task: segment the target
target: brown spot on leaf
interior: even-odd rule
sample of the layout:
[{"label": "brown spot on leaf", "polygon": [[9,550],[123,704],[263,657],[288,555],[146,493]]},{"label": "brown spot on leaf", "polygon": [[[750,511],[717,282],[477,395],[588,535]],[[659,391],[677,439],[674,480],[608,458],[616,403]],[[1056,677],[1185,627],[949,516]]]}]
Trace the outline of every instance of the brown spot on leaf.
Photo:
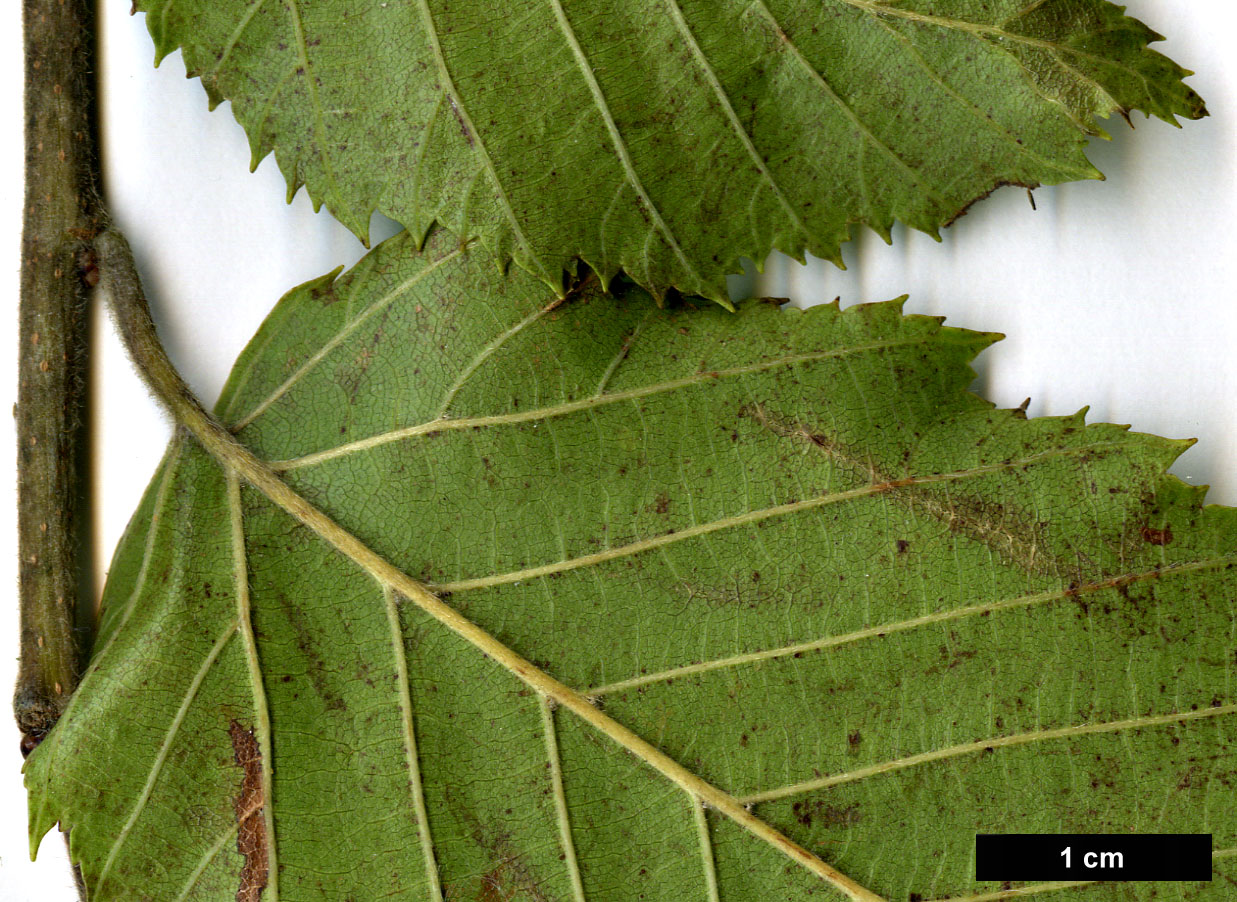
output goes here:
[{"label": "brown spot on leaf", "polygon": [[[510,902],[517,897],[523,887],[520,882],[522,875],[508,874],[508,862],[502,862],[482,876],[480,885],[476,898],[477,902]],[[537,889],[533,888],[536,893],[535,899],[546,899]]]},{"label": "brown spot on leaf", "polygon": [[1168,546],[1173,540],[1173,535],[1170,527],[1166,527],[1162,529],[1156,529],[1145,525],[1141,530],[1142,538],[1147,542],[1156,546]]},{"label": "brown spot on leaf", "polygon": [[817,812],[828,826],[844,826],[848,827],[858,823],[863,819],[858,805],[841,806],[827,805],[817,802]]},{"label": "brown spot on leaf", "polygon": [[501,823],[494,824],[483,822],[470,807],[453,792],[448,792],[446,800],[449,807],[468,827],[473,841],[493,864],[479,879],[474,875],[444,886],[444,897],[448,900],[472,899],[476,902],[510,902],[517,899],[523,902],[553,902],[542,888],[540,879],[511,834],[504,829]]},{"label": "brown spot on leaf", "polygon": [[470,130],[458,106],[453,94],[448,93],[447,96],[452,111],[460,127],[461,133],[470,147],[473,147],[475,142]]},{"label": "brown spot on leaf", "polygon": [[809,806],[806,802],[800,801],[792,804],[792,810],[797,821],[804,826],[810,826],[812,822],[811,811]]},{"label": "brown spot on leaf", "polygon": [[261,751],[253,732],[240,725],[236,720],[232,720],[229,729],[236,764],[243,770],[241,791],[234,803],[234,810],[238,826],[237,849],[244,859],[236,898],[237,902],[259,902],[262,891],[267,886],[269,861],[263,811],[265,803],[262,776]]},{"label": "brown spot on leaf", "polygon": [[287,618],[287,622],[294,629],[297,647],[306,659],[306,675],[328,711],[345,711],[348,707],[342,696],[337,693],[326,676],[326,667],[318,646],[318,638],[304,621],[303,615],[295,603],[281,592],[276,597]]},{"label": "brown spot on leaf", "polygon": [[776,416],[759,404],[743,406],[739,415],[750,417],[777,436],[806,443],[826,454],[837,467],[851,476],[853,489],[865,488],[873,494],[886,494],[892,501],[906,505],[943,523],[951,531],[987,545],[1003,558],[1033,573],[1039,573],[1059,578],[1076,572],[1079,564],[1054,558],[1049,551],[1047,524],[1037,521],[1029,511],[1018,509],[1010,501],[1001,502],[970,496],[957,489],[945,492],[924,478],[940,474],[897,475],[879,466],[867,455],[848,447],[819,428]]},{"label": "brown spot on leaf", "polygon": [[333,279],[323,284],[318,284],[312,287],[309,292],[309,297],[323,306],[326,307],[333,305],[342,299],[337,291],[336,283]]},{"label": "brown spot on leaf", "polygon": [[840,806],[828,804],[821,800],[813,802],[803,801],[797,802],[792,805],[792,811],[797,821],[805,827],[811,827],[815,819],[819,819],[828,827],[849,827],[858,823],[863,819],[858,805]]}]

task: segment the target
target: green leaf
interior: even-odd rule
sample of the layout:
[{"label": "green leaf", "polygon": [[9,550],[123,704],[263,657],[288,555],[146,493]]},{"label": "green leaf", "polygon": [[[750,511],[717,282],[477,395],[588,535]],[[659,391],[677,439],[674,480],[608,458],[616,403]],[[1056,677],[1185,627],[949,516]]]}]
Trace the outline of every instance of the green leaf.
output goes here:
[{"label": "green leaf", "polygon": [[659,296],[669,287],[725,301],[724,275],[738,270],[742,255],[762,261],[772,249],[833,259],[859,223],[887,237],[896,220],[935,235],[976,200],[1002,184],[1037,185],[1100,177],[1083,152],[1096,117],[1138,110],[1169,120],[1205,116],[1203,101],[1180,81],[1187,72],[1146,46],[1160,37],[1106,0],[632,0],[480,2],[473,0],[319,0],[141,0],[160,58],[181,47],[189,74],[200,76],[213,104],[226,98],[249,135],[255,164],[274,149],[292,193],[302,185],[363,239],[376,209],[422,236],[434,221],[482,242],[504,260],[510,257],[557,288],[578,255],[607,280],[620,269]]},{"label": "green leaf", "polygon": [[[374,250],[353,272],[308,283],[285,297],[238,362],[217,413],[301,497],[272,501],[182,435],[172,445],[115,558],[97,651],[69,712],[27,763],[34,842],[59,820],[95,902],[111,900],[673,900],[843,899],[833,867],[868,888],[851,899],[1006,899],[999,886],[973,883],[975,832],[1212,832],[1218,880],[1184,887],[1183,899],[1220,901],[1237,875],[1237,659],[1237,513],[1201,504],[1203,493],[1164,474],[1185,445],[1071,417],[1030,420],[969,394],[970,360],[997,337],[952,329],[890,303],[802,312],[750,301],[734,316],[709,303],[663,311],[636,288],[605,296],[590,276],[560,304],[543,284],[438,230],[416,255],[403,235]],[[1163,886],[1136,884],[1056,891],[1053,901],[1152,900]],[[324,528],[308,504],[335,520]]]}]

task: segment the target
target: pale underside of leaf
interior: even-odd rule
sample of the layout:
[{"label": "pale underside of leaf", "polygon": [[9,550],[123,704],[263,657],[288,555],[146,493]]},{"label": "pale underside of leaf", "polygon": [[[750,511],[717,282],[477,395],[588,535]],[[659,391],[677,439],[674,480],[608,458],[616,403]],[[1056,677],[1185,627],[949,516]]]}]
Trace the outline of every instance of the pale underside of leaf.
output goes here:
[{"label": "pale underside of leaf", "polygon": [[607,280],[621,270],[660,297],[670,287],[725,302],[725,278],[745,256],[762,261],[772,249],[839,260],[840,246],[861,225],[888,237],[896,220],[935,235],[976,200],[1004,183],[1032,186],[1100,176],[1082,152],[1096,117],[1139,109],[1168,121],[1205,115],[1204,103],[1181,81],[1187,72],[1146,47],[1159,36],[1105,0],[977,0],[890,2],[871,0],[521,0],[503,5],[427,0],[304,3],[298,0],[141,0],[160,57],[183,47],[188,73],[200,76],[213,104],[226,97],[249,134],[255,163],[274,150],[292,193],[301,186],[364,239],[375,209],[422,237],[435,221],[517,262],[557,289],[579,256]]},{"label": "pale underside of leaf", "polygon": [[438,232],[418,257],[402,237],[376,250],[351,274],[314,281],[288,295],[239,361],[217,411],[256,456],[217,461],[178,438],[116,557],[107,593],[102,645],[67,717],[30,760],[33,833],[66,826],[93,898],[523,900],[971,899],[1152,899],[1105,885],[976,886],[968,850],[977,832],[1213,832],[1218,881],[1188,888],[1185,899],[1222,900],[1237,838],[1231,799],[1237,734],[1237,528],[1232,511],[1201,507],[1201,493],[1163,475],[1183,445],[1069,418],[1028,421],[967,394],[971,358],[993,338],[902,315],[898,303],[800,313],[754,302],[739,310],[658,311],[639,290],[608,297],[587,284],[561,303],[533,277],[500,273],[489,256]]}]

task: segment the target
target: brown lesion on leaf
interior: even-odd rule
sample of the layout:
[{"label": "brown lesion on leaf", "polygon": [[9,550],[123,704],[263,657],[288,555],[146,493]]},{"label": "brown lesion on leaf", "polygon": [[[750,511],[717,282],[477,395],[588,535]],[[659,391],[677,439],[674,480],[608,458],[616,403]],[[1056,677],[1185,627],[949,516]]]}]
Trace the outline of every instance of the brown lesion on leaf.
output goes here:
[{"label": "brown lesion on leaf", "polygon": [[338,377],[340,386],[348,393],[350,404],[355,404],[358,392],[375,357],[376,351],[385,336],[386,324],[390,311],[383,311],[379,324],[368,341],[362,344],[354,356],[351,366],[341,370]]},{"label": "brown lesion on leaf", "polygon": [[261,751],[253,732],[232,719],[229,730],[236,765],[241,768],[243,776],[241,790],[234,802],[234,810],[237,823],[237,849],[244,859],[236,898],[237,902],[258,902],[268,881],[269,855],[264,817],[265,798],[263,785]]},{"label": "brown lesion on leaf", "polygon": [[[1048,549],[1046,526],[998,501],[986,501],[952,492],[944,499],[928,485],[921,484],[913,477],[896,477],[876,465],[869,457],[847,447],[821,430],[771,414],[759,403],[741,408],[740,415],[750,417],[776,435],[805,443],[829,456],[830,460],[862,485],[870,486],[873,490],[945,524],[951,533],[960,534],[984,544],[1005,560],[1030,572],[1058,578],[1082,577],[1078,564],[1068,565],[1052,556]],[[904,555],[910,548],[909,542],[903,538],[895,546]]]},{"label": "brown lesion on leaf", "polygon": [[796,802],[792,805],[792,812],[796,819],[802,826],[811,827],[816,822],[830,828],[846,828],[854,826],[864,819],[859,805],[855,804],[847,806],[829,804],[822,800],[810,801],[804,800]]},{"label": "brown lesion on leaf", "polygon": [[1152,545],[1162,547],[1171,544],[1174,538],[1170,525],[1163,528],[1155,528],[1145,524],[1140,531],[1141,536],[1144,541]]},{"label": "brown lesion on leaf", "polygon": [[328,711],[347,711],[347,704],[341,695],[335,691],[326,674],[327,668],[323,657],[318,647],[319,641],[325,639],[316,635],[307,623],[295,600],[290,598],[281,592],[275,592],[274,596],[294,632],[296,645],[305,660],[305,673],[315,691]]},{"label": "brown lesion on leaf", "polygon": [[530,898],[539,902],[550,902],[549,897],[545,896],[536,885],[529,886],[527,877],[518,870],[518,862],[514,860],[503,860],[482,876],[476,898],[477,902],[511,902],[516,899]]},{"label": "brown lesion on leaf", "polygon": [[672,586],[673,590],[685,597],[688,601],[712,608],[744,607],[755,610],[793,603],[794,599],[783,591],[761,591],[758,578],[750,581],[735,576],[729,585],[717,585],[707,582],[698,584],[684,579],[676,581]]},{"label": "brown lesion on leaf", "polygon": [[470,148],[475,146],[474,138],[460,110],[456,100],[453,94],[449,92],[446,95],[450,106],[460,128],[462,136],[463,136]]},{"label": "brown lesion on leaf", "polygon": [[502,860],[482,877],[476,898],[478,902],[512,902],[512,900],[529,900],[529,902],[553,902],[552,898],[544,892],[529,870],[522,856],[515,854]]},{"label": "brown lesion on leaf", "polygon": [[309,297],[324,307],[329,307],[343,299],[340,295],[337,289],[338,282],[332,278],[323,283],[315,284],[309,289]]},{"label": "brown lesion on leaf", "polygon": [[[471,806],[454,793],[448,792],[447,802],[453,813],[467,826],[473,842],[482,849],[493,864],[480,878],[472,877],[467,883],[444,886],[444,897],[448,900],[472,898],[476,902],[554,902],[553,898],[547,894],[529,862],[518,848],[512,835],[502,828],[484,823]],[[473,896],[466,895],[473,885],[475,889]]]}]

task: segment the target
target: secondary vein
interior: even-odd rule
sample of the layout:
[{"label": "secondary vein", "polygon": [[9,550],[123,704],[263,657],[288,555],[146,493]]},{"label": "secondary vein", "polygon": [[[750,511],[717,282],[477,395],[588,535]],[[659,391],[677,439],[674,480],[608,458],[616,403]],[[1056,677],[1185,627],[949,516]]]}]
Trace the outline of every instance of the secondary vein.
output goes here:
[{"label": "secondary vein", "polygon": [[789,202],[765,161],[755,146],[754,140],[739,118],[721,82],[690,28],[679,0],[666,0],[667,8],[677,28],[682,35],[715,95],[734,133],[744,147],[753,163],[773,192],[779,203],[804,238],[811,240],[811,234],[796,210]]},{"label": "secondary vein", "polygon": [[331,338],[286,380],[252,410],[233,425],[232,429],[238,432],[255,420],[321,362],[327,356],[372,316],[383,309],[443,265],[463,253],[464,248],[459,248],[430,263],[373,303]]},{"label": "secondary vein", "polygon": [[511,425],[553,418],[621,402],[634,400],[726,378],[757,373],[784,367],[844,357],[851,355],[923,344],[925,338],[899,341],[878,342],[846,348],[783,357],[725,369],[701,371],[687,377],[616,392],[597,395],[546,407],[513,413],[437,419],[383,433],[296,458],[268,462],[276,473],[306,467],[414,437],[450,431]]},{"label": "secondary vein", "polygon": [[226,468],[227,498],[230,520],[238,626],[243,638],[254,703],[254,732],[260,750],[261,762],[262,806],[267,853],[266,870],[267,882],[264,895],[271,902],[279,902],[278,878],[279,874],[274,819],[273,788],[273,754],[270,716],[252,620],[249,583],[239,475],[234,469]]},{"label": "secondary vein", "polygon": [[1188,711],[1132,718],[1123,720],[1079,725],[978,740],[884,762],[846,772],[763,791],[743,797],[741,802],[753,805],[787,798],[818,790],[928,763],[991,750],[1078,736],[1125,731],[1237,714],[1237,703]]},{"label": "secondary vein", "polygon": [[678,259],[685,273],[699,284],[701,279],[638,177],[630,154],[591,65],[567,17],[560,0],[551,0],[557,24],[575,59],[579,70],[591,94],[597,109],[603,120],[609,137],[621,164],[624,175],[652,220],[657,230],[661,232],[669,247]]},{"label": "secondary vein", "polygon": [[847,633],[789,645],[719,658],[639,676],[587,690],[588,697],[596,697],[717,670],[764,662],[913,630],[924,626],[1002,611],[1033,606],[1127,586],[1143,581],[1197,572],[1237,561],[1237,554],[1224,557],[1115,577],[1098,582],[1076,587],[1030,594],[1014,598],[937,612],[897,622],[882,624]]},{"label": "secondary vein", "polygon": [[534,567],[488,576],[442,583],[426,583],[431,590],[440,593],[453,593],[494,587],[583,568],[634,555],[712,533],[835,504],[842,503],[906,488],[952,482],[1005,471],[1056,457],[1083,453],[1094,448],[1085,446],[1052,451],[991,465],[946,473],[897,479],[738,514],[598,552]]},{"label": "secondary vein", "polygon": [[[272,502],[382,584],[391,587],[445,627],[460,636],[542,696],[567,709],[680,788],[702,800],[752,834],[856,902],[886,902],[881,897],[800,846],[753,813],[731,795],[692,772],[630,729],[602,712],[581,694],[560,682],[455,610],[421,583],[404,573],[297,493],[228,430],[208,414],[169,361],[154,329],[128,245],[118,233],[108,232],[97,239],[99,266],[120,333],[139,372],[179,423],[189,430],[227,473],[234,542],[243,552],[243,530],[240,520],[240,482],[242,478]],[[251,669],[258,665],[248,610],[248,580],[238,583],[238,615],[245,633]],[[255,688],[262,739],[264,781],[270,781],[269,717],[259,683]],[[275,879],[267,886],[272,902],[278,899]],[[277,873],[272,841],[270,873],[273,879]],[[238,553],[237,576],[241,577],[243,560]],[[268,829],[271,798],[267,795]]]},{"label": "secondary vein", "polygon": [[443,894],[430,828],[416,741],[407,658],[397,602],[390,586],[382,585],[382,591],[385,611],[391,633],[394,659],[396,665],[401,723],[403,734],[406,765],[408,769],[411,803],[424,863],[431,902],[442,902]]},{"label": "secondary vein", "polygon": [[192,680],[166,732],[138,799],[112,845],[92,891],[95,895],[102,896],[102,890],[117,856],[145,808],[161,773],[171,747],[188,712],[201,686],[222,652],[237,630],[238,622],[234,619],[218,638]]},{"label": "secondary vein", "polygon": [[543,696],[538,700],[543,728],[543,732],[552,783],[555,808],[560,834],[560,841],[563,851],[563,858],[572,889],[573,902],[586,902],[586,898],[572,832],[570,815],[564,788],[563,775],[553,709],[548,700]]}]

